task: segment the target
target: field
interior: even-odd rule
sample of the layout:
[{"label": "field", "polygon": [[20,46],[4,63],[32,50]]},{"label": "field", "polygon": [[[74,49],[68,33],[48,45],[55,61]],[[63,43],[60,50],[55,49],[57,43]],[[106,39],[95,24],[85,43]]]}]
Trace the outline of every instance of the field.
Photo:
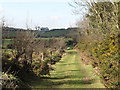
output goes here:
[{"label": "field", "polygon": [[[7,49],[8,45],[13,44],[13,40],[11,39],[2,39],[2,47],[3,49]],[[48,40],[53,38],[33,38],[36,40],[42,40],[40,39],[44,40]],[[64,38],[65,42],[72,41],[74,40],[71,38]],[[59,37],[57,38],[57,37],[55,39],[64,39]]]},{"label": "field", "polygon": [[63,30],[65,29],[61,30],[53,30],[44,32],[40,32],[38,33],[38,37],[59,37],[67,35],[70,31],[68,30]]},{"label": "field", "polygon": [[13,39],[2,39],[2,47],[3,49],[7,49],[7,47],[8,45],[13,43],[12,40]]}]

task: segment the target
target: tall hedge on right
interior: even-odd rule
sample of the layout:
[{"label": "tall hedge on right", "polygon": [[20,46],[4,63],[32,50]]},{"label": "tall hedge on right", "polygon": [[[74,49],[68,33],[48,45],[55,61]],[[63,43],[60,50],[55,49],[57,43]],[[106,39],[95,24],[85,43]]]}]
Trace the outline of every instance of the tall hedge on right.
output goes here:
[{"label": "tall hedge on right", "polygon": [[[120,35],[119,31],[120,31],[119,27],[119,23],[120,23],[118,19],[119,15],[119,11],[118,6],[120,3],[120,2],[114,2],[108,1],[110,2],[86,2],[86,4],[88,8],[88,13],[85,18],[84,21],[80,22],[80,25],[85,27],[79,27],[83,29],[80,32],[80,40],[78,44],[78,48],[83,51],[88,51],[90,56],[91,56],[95,59],[92,59],[91,63],[93,66],[98,68],[99,75],[104,85],[108,88],[114,89],[115,88],[119,88],[119,76],[120,78],[119,71],[119,65],[120,61],[119,50],[120,45],[119,43]],[[75,2],[80,8],[80,0],[77,1],[79,2]]]}]

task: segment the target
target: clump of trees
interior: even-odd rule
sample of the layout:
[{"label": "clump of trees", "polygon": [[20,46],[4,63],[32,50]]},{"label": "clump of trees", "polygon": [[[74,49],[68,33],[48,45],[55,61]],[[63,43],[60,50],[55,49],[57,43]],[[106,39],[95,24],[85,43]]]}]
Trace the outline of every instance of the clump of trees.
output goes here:
[{"label": "clump of trees", "polygon": [[87,7],[88,13],[87,15],[86,13],[84,20],[78,23],[79,27],[82,28],[79,32],[80,32],[80,40],[77,46],[78,46],[79,50],[84,51],[85,53],[85,51],[89,52],[89,56],[92,57],[90,65],[91,64],[94,66],[92,67],[96,67],[99,73],[99,75],[104,85],[108,88],[118,88],[119,86],[119,79],[118,81],[119,75],[119,62],[120,64],[119,55],[119,45],[120,33],[118,17],[119,15],[118,4],[120,4],[120,2],[111,2],[113,1],[105,2],[96,2],[93,0],[90,2],[84,1],[86,2],[81,2],[81,0],[75,1],[75,5],[76,3],[77,7],[80,7],[80,5]]},{"label": "clump of trees", "polygon": [[[6,74],[9,76],[9,75],[13,75],[13,77],[18,77],[21,81],[25,80],[26,76],[31,73],[37,76],[46,75],[50,75],[50,70],[52,69],[51,65],[55,64],[57,62],[61,59],[63,52],[64,54],[65,43],[64,39],[57,39],[53,38],[49,39],[45,39],[35,38],[36,37],[34,33],[28,30],[26,31],[21,31],[17,32],[16,37],[12,39],[12,43],[13,42],[9,47],[13,50],[11,50],[12,52],[11,53],[5,52],[3,52],[2,59],[2,72],[4,73],[3,76]],[[15,82],[10,82],[15,84],[10,86],[10,83],[8,83],[10,79],[9,77],[6,82],[5,81],[3,87],[7,88],[9,87],[14,88],[18,87],[19,86],[17,81],[18,81],[18,79],[10,80]],[[16,87],[14,87],[15,85]],[[3,78],[4,80],[4,77]]]}]

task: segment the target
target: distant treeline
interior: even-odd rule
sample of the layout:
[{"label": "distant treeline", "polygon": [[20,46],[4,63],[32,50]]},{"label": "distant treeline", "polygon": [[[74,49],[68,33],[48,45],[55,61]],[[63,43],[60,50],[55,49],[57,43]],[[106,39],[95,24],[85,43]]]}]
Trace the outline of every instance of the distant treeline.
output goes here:
[{"label": "distant treeline", "polygon": [[[76,30],[79,28],[75,27],[74,28],[60,29],[54,29],[47,31],[31,30],[30,29],[29,31],[34,33],[37,35],[35,36],[39,38],[40,37],[48,38],[49,37],[67,37],[67,36],[72,30]],[[18,31],[28,31],[28,30],[24,29],[21,29],[9,27],[3,27],[2,32],[2,37],[5,38],[15,38],[16,35]]]}]

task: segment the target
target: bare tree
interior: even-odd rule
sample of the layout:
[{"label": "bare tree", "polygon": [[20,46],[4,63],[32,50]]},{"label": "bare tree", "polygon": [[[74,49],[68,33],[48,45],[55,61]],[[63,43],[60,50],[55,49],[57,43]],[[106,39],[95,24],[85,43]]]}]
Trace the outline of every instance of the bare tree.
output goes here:
[{"label": "bare tree", "polygon": [[14,38],[13,42],[14,40],[14,48],[15,46],[14,54],[16,62],[19,62],[19,58],[20,60],[23,56],[24,57],[23,62],[21,59],[21,62],[31,63],[32,61],[32,55],[34,48],[34,43],[35,45],[34,40],[34,34],[30,31],[18,31],[16,37],[17,38]]}]

